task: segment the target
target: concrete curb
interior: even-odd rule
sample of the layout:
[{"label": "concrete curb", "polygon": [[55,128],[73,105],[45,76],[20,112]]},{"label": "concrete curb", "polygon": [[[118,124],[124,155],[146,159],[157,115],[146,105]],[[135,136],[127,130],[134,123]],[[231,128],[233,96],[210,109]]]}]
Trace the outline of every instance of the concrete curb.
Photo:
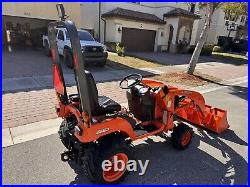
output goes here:
[{"label": "concrete curb", "polygon": [[60,118],[55,118],[57,119],[53,119],[42,121],[37,122],[21,126],[11,128],[3,129],[2,130],[2,147],[6,147],[17,144],[43,137],[57,133],[57,132],[62,121],[62,119]]},{"label": "concrete curb", "polygon": [[[55,118],[57,119],[53,119],[42,121],[37,122],[25,125],[11,128],[2,129],[2,147],[6,147],[32,140],[43,137],[51,135],[57,133],[62,120],[61,118]],[[204,86],[192,88],[192,89],[201,93],[206,93],[218,90],[227,87],[243,83],[248,82],[248,77],[246,76],[242,77],[221,82],[222,83],[216,84],[211,84]],[[120,104],[124,107],[127,107],[127,103]]]}]

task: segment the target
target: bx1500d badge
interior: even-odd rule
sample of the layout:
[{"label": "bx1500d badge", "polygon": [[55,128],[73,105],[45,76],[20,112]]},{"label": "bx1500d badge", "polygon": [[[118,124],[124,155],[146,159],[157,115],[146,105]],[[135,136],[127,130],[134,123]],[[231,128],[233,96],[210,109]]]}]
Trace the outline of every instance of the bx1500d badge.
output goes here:
[{"label": "bx1500d badge", "polygon": [[106,132],[110,130],[109,128],[103,128],[105,129],[101,129],[96,132],[96,135],[98,135]]}]

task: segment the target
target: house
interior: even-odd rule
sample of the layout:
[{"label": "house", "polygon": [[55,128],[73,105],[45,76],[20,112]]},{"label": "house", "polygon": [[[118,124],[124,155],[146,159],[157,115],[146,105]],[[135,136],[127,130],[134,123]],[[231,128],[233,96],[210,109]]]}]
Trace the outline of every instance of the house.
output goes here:
[{"label": "house", "polygon": [[[128,52],[138,52],[145,51],[150,52],[154,51],[183,52],[187,50],[191,45],[195,45],[199,37],[205,22],[204,20],[206,13],[204,9],[199,10],[198,6],[191,6],[186,3],[164,2],[98,2],[70,3],[63,3],[69,18],[73,20],[78,28],[86,29],[90,31],[95,38],[106,44],[111,46],[118,42],[123,44]],[[47,29],[48,22],[59,19],[55,7],[56,3],[49,2],[37,3],[32,2],[22,3],[16,2],[14,3],[3,3],[3,10],[2,15],[3,19],[2,26],[5,32],[3,32],[3,43],[10,43],[11,33],[17,36],[12,39],[12,43],[18,43],[17,37],[21,33],[28,33],[35,35],[29,38],[39,38]],[[223,11],[219,9],[214,13],[210,30],[207,39],[207,43],[212,44],[217,44],[221,37],[228,35],[227,27],[225,26],[226,22]],[[231,32],[230,36],[234,38],[239,37],[247,38],[247,32],[243,29],[247,21],[247,17],[242,16],[237,21],[239,28],[242,27],[241,32],[237,31]],[[38,41],[32,43],[39,43],[39,39]],[[27,37],[25,34],[21,35]]]}]

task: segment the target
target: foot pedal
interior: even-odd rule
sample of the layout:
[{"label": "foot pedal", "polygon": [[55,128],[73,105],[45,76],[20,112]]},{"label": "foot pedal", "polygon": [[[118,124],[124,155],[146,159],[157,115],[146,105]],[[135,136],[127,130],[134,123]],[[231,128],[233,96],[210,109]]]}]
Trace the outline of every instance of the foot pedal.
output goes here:
[{"label": "foot pedal", "polygon": [[146,131],[144,130],[137,130],[135,131],[137,136],[140,136],[149,132]]}]

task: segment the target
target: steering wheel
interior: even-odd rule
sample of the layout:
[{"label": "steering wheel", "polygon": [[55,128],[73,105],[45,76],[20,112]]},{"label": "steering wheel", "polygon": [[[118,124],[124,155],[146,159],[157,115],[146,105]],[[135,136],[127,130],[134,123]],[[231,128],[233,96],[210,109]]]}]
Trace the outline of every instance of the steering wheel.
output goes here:
[{"label": "steering wheel", "polygon": [[[120,85],[119,83],[120,88],[125,89],[129,89],[139,84],[142,80],[142,75],[138,74],[129,74],[129,75],[123,78],[120,82]],[[125,81],[126,83],[124,86]]]}]

